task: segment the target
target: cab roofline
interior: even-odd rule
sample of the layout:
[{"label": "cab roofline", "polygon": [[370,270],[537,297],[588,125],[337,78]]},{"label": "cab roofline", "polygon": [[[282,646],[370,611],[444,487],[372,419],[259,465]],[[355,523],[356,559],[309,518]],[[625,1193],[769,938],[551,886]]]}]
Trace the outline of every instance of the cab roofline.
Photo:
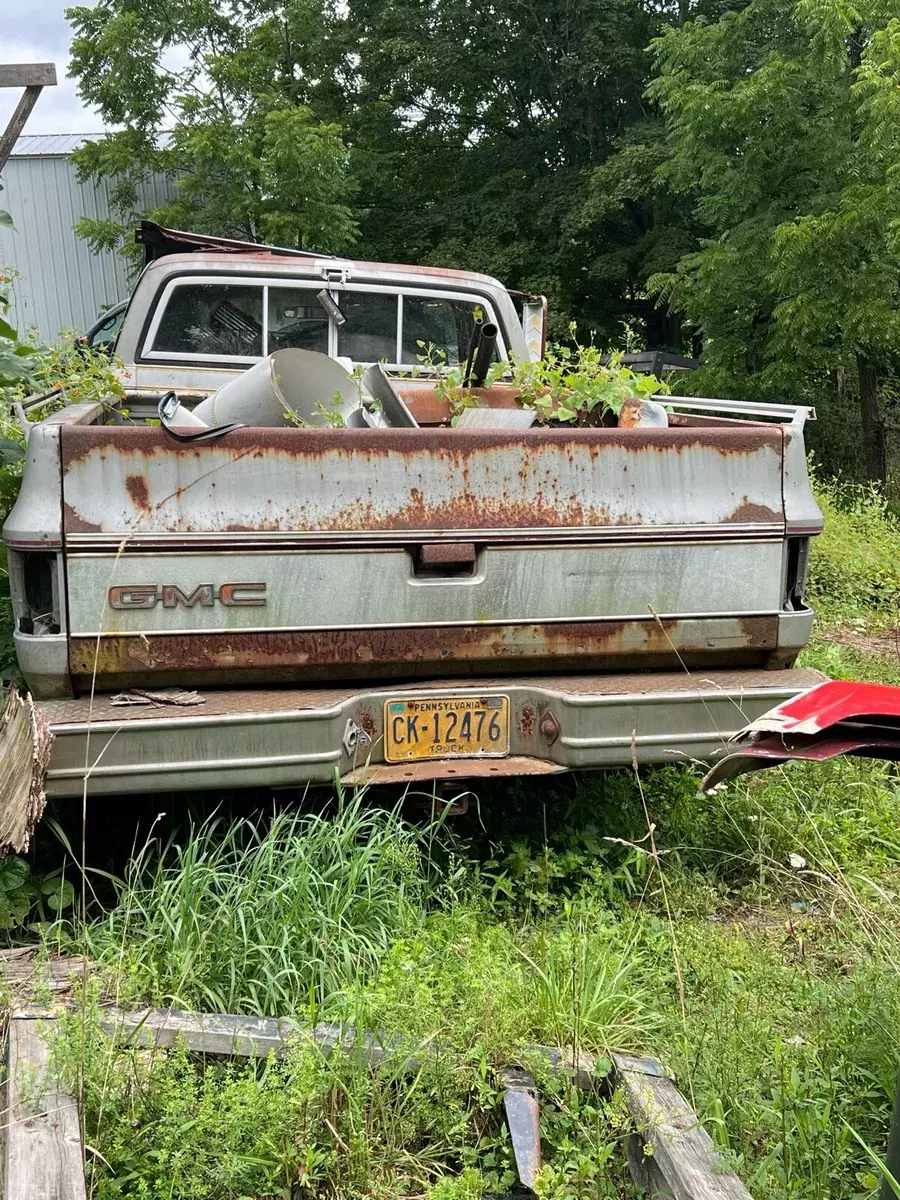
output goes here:
[{"label": "cab roofline", "polygon": [[323,267],[364,275],[388,272],[392,274],[444,278],[448,277],[505,291],[505,286],[497,279],[481,273],[433,266],[389,263],[353,259],[307,250],[298,250],[164,228],[148,221],[142,221],[134,240],[144,247],[144,267],[165,259],[168,265],[196,265],[198,261],[215,264],[275,264],[297,268],[298,262],[306,264],[319,276]]}]

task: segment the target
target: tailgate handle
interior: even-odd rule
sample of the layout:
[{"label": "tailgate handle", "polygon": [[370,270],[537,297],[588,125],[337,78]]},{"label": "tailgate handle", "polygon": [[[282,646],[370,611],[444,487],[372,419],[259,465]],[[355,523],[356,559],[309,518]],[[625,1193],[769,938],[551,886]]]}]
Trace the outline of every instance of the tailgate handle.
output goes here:
[{"label": "tailgate handle", "polygon": [[475,544],[471,542],[431,543],[417,547],[413,553],[414,573],[417,578],[439,578],[474,575],[477,557]]}]

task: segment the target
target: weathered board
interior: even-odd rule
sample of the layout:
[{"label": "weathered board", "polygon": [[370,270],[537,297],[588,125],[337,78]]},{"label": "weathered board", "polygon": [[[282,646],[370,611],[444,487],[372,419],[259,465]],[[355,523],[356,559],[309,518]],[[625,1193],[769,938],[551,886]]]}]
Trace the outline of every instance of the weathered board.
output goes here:
[{"label": "weathered board", "polygon": [[51,63],[32,63],[30,64],[0,64],[0,87],[22,87],[24,91],[5,129],[0,134],[0,171],[4,166],[44,86],[54,86],[57,82],[55,65]]},{"label": "weathered board", "polygon": [[638,1131],[627,1151],[632,1178],[646,1189],[651,1200],[751,1200],[750,1194],[735,1174],[728,1169],[697,1115],[656,1060],[613,1053],[615,1079],[624,1089],[628,1107]]},{"label": "weathered board", "polygon": [[32,1003],[37,995],[49,991],[55,996],[67,994],[80,985],[90,964],[80,957],[62,957],[46,959],[38,955],[34,946],[0,949],[0,980],[13,994],[17,1011],[25,1004]]},{"label": "weathered board", "polygon": [[109,1035],[141,1045],[165,1047],[181,1044],[190,1051],[218,1055],[266,1058],[270,1053],[282,1058],[291,1048],[306,1039],[312,1040],[324,1054],[340,1047],[349,1052],[358,1049],[369,1063],[378,1063],[389,1053],[401,1048],[397,1043],[383,1042],[377,1034],[329,1023],[321,1023],[311,1028],[284,1019],[157,1010],[129,1012],[118,1009],[102,1009],[99,1020],[100,1028]]},{"label": "weathered board", "polygon": [[[286,1019],[147,1009],[134,1012],[105,1006],[99,1013],[99,1026],[107,1035],[141,1045],[166,1047],[179,1043],[192,1052],[249,1057],[285,1056],[289,1048],[305,1038],[312,1041],[326,1054],[339,1047],[348,1052],[358,1051],[369,1063],[378,1064],[389,1054],[406,1053],[413,1059],[424,1052],[422,1047],[376,1033],[334,1023],[320,1023],[310,1028]],[[536,1045],[527,1048],[526,1057],[537,1056],[544,1059],[554,1068],[570,1074],[577,1087],[586,1088],[597,1080],[596,1067],[599,1060],[593,1056],[566,1048]]]},{"label": "weathered board", "polygon": [[46,803],[44,786],[52,739],[45,716],[34,704],[30,696],[21,694],[14,685],[8,690],[0,718],[0,839],[0,853],[11,850],[19,852],[27,849],[35,826],[42,816]]},{"label": "weathered board", "polygon": [[3,1157],[4,1194],[7,1200],[85,1200],[83,1157],[77,1109],[75,1099],[61,1090],[51,1068],[48,1036],[54,1022],[14,1015],[9,1021],[7,1059],[5,1143]]},{"label": "weathered board", "polygon": [[[9,1123],[4,1160],[5,1200],[84,1200],[83,1160],[75,1099],[61,1092],[49,1072],[49,1050],[42,1032],[52,1022],[39,1020],[40,1010],[20,1011],[10,1022],[7,1083]],[[648,1058],[612,1053],[613,1080],[623,1088],[636,1131],[627,1148],[630,1172],[652,1200],[750,1200],[750,1193],[724,1162],[697,1116],[658,1061]],[[101,1010],[100,1027],[111,1036],[142,1046],[165,1047],[179,1044],[196,1053],[247,1057],[284,1056],[292,1045],[307,1039],[326,1054],[336,1049],[357,1053],[374,1066],[390,1055],[405,1054],[412,1065],[428,1050],[365,1031],[326,1022],[308,1028],[286,1019],[154,1010],[131,1012],[107,1007]],[[540,1165],[540,1134],[537,1096],[533,1078],[519,1068],[503,1067],[499,1072],[521,1183],[533,1188]],[[543,1057],[559,1069],[570,1072],[578,1086],[591,1087],[607,1062],[557,1047],[533,1046],[526,1053]]]},{"label": "weathered board", "polygon": [[0,64],[0,87],[30,87],[55,86],[57,82],[56,68],[53,62],[42,62],[40,63],[8,63]]}]

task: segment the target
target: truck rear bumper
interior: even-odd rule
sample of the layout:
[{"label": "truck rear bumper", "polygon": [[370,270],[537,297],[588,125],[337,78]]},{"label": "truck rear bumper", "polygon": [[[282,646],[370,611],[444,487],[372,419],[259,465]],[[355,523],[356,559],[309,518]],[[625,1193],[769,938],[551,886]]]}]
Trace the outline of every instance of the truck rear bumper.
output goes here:
[{"label": "truck rear bumper", "polygon": [[[50,796],[81,796],[86,777],[90,794],[292,785],[335,781],[401,783],[625,766],[632,762],[632,742],[640,763],[713,759],[722,751],[728,738],[771,707],[824,680],[812,670],[726,671],[434,681],[383,686],[225,691],[206,691],[203,704],[195,707],[116,707],[108,696],[40,703],[55,738],[46,789]],[[383,760],[382,719],[385,701],[424,694],[429,697],[507,695],[510,703],[510,755],[502,758],[451,758],[390,765]]]}]

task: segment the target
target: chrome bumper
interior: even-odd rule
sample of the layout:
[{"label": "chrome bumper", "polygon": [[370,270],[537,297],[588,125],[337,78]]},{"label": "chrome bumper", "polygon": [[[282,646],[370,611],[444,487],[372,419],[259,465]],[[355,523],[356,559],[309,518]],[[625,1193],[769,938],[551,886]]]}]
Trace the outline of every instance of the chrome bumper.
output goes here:
[{"label": "chrome bumper", "polygon": [[[732,735],[773,706],[824,680],[813,670],[729,671],[443,680],[398,685],[206,691],[201,706],[119,708],[108,697],[40,702],[55,738],[46,788],[49,796],[81,796],[86,778],[88,794],[106,794],[328,783],[333,781],[395,783],[629,766],[634,753],[641,764],[715,758]],[[385,699],[422,695],[508,695],[510,700],[510,755],[504,759],[453,758],[406,764],[385,764],[382,749],[382,716]]]}]

